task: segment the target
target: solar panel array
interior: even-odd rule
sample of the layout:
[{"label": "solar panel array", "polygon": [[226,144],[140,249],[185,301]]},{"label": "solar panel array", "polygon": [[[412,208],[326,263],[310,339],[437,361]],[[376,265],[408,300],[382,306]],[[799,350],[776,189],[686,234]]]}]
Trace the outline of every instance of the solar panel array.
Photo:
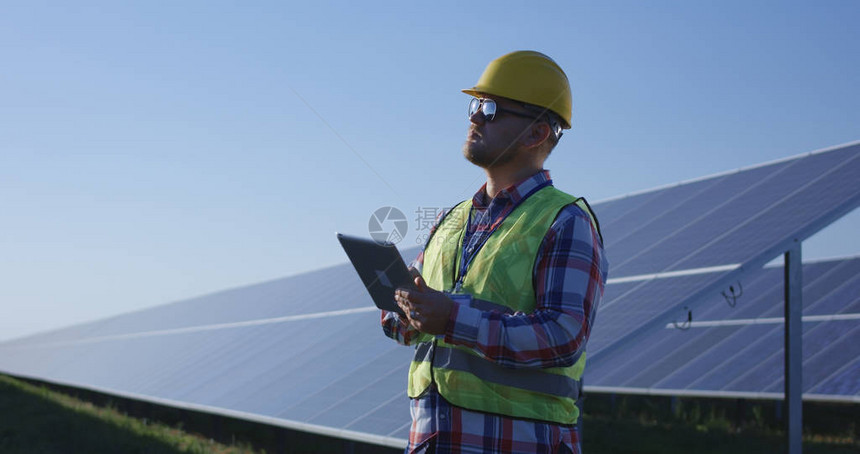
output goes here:
[{"label": "solar panel array", "polygon": [[[613,353],[609,361],[601,361],[588,370],[588,383],[592,391],[750,398],[783,398],[783,328],[783,269],[780,265],[747,275],[741,284],[733,284],[735,299],[730,292],[714,295],[692,314],[692,322],[687,321],[687,311],[678,311],[675,318],[637,343],[627,345]],[[803,393],[806,400],[860,401],[860,257],[806,263],[803,268]],[[683,280],[687,277],[677,277],[670,280]]]},{"label": "solar panel array", "polygon": [[[704,297],[716,293],[747,271],[759,268],[785,250],[794,238],[802,240],[860,205],[860,144],[853,145],[764,165],[602,203],[595,208],[601,220],[610,266],[610,280],[589,347],[589,357],[598,359],[604,348],[622,346],[644,331],[658,326],[679,307],[699,305]],[[670,282],[654,274],[689,273],[687,279]]]},{"label": "solar panel array", "polygon": [[0,371],[121,395],[277,424],[304,430],[401,447],[408,433],[409,417],[405,393],[406,375],[412,350],[397,345],[381,333],[379,315],[350,264],[346,264],[302,275],[192,299],[41,335],[0,344]]},{"label": "solar panel array", "polygon": [[[405,382],[412,349],[398,346],[380,333],[379,316],[349,263],[333,268],[205,296],[0,344],[0,371],[183,407],[203,410],[305,430],[393,446],[403,446],[410,427]],[[780,253],[793,238],[803,239],[860,205],[860,143],[851,145],[599,203],[594,208],[601,220],[610,262],[610,278],[589,346],[589,362],[585,384],[609,389],[754,392],[767,397],[779,386],[781,358],[766,356],[760,373],[729,376],[707,370],[720,358],[720,368],[734,363],[732,346],[753,339],[748,360],[780,348],[755,339],[776,339],[779,323],[699,327],[698,321],[770,317],[782,299],[773,300],[774,270],[759,271],[762,265]],[[816,347],[806,346],[804,383],[811,394],[856,401],[859,383],[856,347],[815,356]],[[856,304],[834,294],[813,305],[815,288],[827,288],[812,277],[858,276],[855,260],[833,265],[829,272],[823,264],[809,266],[805,315],[856,313]],[[849,319],[805,323],[804,341],[823,346],[857,338],[856,322]],[[744,281],[744,294],[732,312],[717,294],[736,280]],[[682,306],[694,310],[695,322],[686,332],[664,327],[679,316]],[[860,295],[853,283],[841,295]],[[847,359],[853,366],[833,371]],[[403,252],[407,259],[418,251]]]}]

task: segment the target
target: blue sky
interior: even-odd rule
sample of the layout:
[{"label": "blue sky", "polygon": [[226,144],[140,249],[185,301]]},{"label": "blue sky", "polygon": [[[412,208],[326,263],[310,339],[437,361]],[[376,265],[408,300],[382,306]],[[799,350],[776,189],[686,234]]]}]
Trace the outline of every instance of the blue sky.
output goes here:
[{"label": "blue sky", "polygon": [[[558,187],[592,201],[795,155],[860,139],[860,3],[846,0],[813,2],[749,1],[572,2],[539,4],[520,2],[351,3],[347,2],[4,2],[0,19],[0,309],[0,340],[345,262],[334,231],[367,235],[369,217],[378,207],[395,206],[410,218],[410,231],[401,246],[417,244],[417,211],[447,206],[470,196],[483,182],[483,173],[462,158],[468,98],[458,90],[472,86],[489,60],[515,49],[535,49],[551,55],[568,73],[574,93],[574,123],[547,163]],[[860,215],[855,212],[805,244],[806,259],[860,254]]]}]

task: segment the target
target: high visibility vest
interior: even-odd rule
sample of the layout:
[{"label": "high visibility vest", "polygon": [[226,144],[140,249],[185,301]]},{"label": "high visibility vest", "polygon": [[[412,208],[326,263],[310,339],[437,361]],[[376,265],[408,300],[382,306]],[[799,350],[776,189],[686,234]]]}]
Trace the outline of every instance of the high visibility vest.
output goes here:
[{"label": "high visibility vest", "polygon": [[[469,293],[472,297],[474,306],[483,310],[492,309],[511,313],[519,311],[526,313],[534,312],[536,302],[533,281],[533,271],[540,244],[563,206],[575,203],[588,213],[594,227],[598,231],[596,220],[587,203],[547,185],[527,198],[508,215],[476,253],[460,284],[455,288],[456,272],[459,268],[464,236],[472,204],[470,199],[456,206],[442,221],[425,249],[422,273],[429,287],[455,293]],[[524,419],[530,419],[573,425],[579,416],[577,401],[586,358],[584,351],[573,365],[566,367],[528,369],[504,367],[478,356],[471,349],[446,343],[432,335],[421,334],[409,372],[408,396],[419,397],[434,381],[440,394],[451,403],[463,408]]]}]

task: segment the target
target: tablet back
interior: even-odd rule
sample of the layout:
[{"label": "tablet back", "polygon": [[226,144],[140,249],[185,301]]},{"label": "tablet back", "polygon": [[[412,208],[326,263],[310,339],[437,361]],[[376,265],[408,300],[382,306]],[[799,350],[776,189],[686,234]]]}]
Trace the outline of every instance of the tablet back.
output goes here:
[{"label": "tablet back", "polygon": [[397,312],[404,315],[394,300],[394,290],[399,287],[414,288],[414,284],[411,274],[396,247],[389,243],[378,243],[373,240],[346,235],[338,233],[337,237],[377,307],[389,311]]}]

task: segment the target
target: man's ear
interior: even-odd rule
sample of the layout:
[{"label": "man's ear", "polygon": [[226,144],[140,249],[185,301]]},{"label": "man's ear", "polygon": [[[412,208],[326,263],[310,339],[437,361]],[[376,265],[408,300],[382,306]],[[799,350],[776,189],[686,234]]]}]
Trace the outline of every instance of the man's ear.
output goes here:
[{"label": "man's ear", "polygon": [[523,144],[528,148],[535,148],[539,147],[548,140],[550,135],[552,132],[550,126],[544,122],[536,122],[529,127],[529,131],[522,137]]}]

